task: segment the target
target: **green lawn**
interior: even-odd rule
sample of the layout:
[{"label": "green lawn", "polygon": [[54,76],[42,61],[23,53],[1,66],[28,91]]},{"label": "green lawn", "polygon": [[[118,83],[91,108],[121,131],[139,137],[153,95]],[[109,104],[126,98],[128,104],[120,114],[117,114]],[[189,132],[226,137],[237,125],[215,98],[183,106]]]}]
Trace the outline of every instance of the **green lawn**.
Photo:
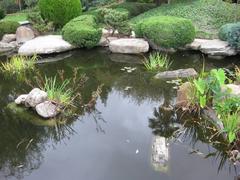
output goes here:
[{"label": "green lawn", "polygon": [[8,14],[3,20],[4,21],[16,21],[17,22],[22,21],[26,21],[27,19],[27,13],[16,13],[12,14]]},{"label": "green lawn", "polygon": [[221,0],[195,0],[195,1],[180,3],[176,3],[168,5],[168,4],[155,8],[137,16],[129,21],[134,24],[145,19],[146,18],[154,16],[159,16],[163,15],[183,17],[192,20],[192,21],[196,28],[197,33],[197,37],[202,38],[216,38],[219,28],[224,24],[233,22],[240,21],[240,5],[236,5],[224,2]]}]

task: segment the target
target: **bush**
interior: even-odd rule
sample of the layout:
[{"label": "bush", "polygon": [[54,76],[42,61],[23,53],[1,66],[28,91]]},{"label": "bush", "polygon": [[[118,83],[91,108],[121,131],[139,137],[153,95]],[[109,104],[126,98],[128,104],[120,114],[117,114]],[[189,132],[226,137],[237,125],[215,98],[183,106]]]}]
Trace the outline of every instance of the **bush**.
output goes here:
[{"label": "bush", "polygon": [[0,20],[4,18],[5,16],[5,11],[1,6],[0,8]]},{"label": "bush", "polygon": [[4,34],[15,33],[19,25],[19,23],[11,21],[0,21],[0,38],[2,38]]},{"label": "bush", "polygon": [[238,23],[230,23],[222,26],[219,31],[219,39],[220,39],[224,41],[228,41],[231,46],[235,48],[240,49],[240,22]]},{"label": "bush", "polygon": [[40,0],[39,2],[39,6],[41,14],[44,19],[48,21],[52,21],[56,27],[61,27],[63,26],[72,19],[80,15],[82,10],[80,0]]},{"label": "bush", "polygon": [[63,37],[65,40],[78,47],[82,47],[91,48],[95,46],[99,43],[102,34],[102,30],[99,28],[98,28],[95,17],[92,15],[82,15],[72,20],[63,27],[62,32]]},{"label": "bush", "polygon": [[188,43],[190,43],[194,40],[195,36],[195,29],[191,21],[183,18],[172,17],[168,16],[161,16],[159,17],[155,17],[149,18],[143,21],[142,21],[135,26],[135,31],[137,36],[146,38],[157,45],[162,47],[165,48],[177,48],[183,46]]}]

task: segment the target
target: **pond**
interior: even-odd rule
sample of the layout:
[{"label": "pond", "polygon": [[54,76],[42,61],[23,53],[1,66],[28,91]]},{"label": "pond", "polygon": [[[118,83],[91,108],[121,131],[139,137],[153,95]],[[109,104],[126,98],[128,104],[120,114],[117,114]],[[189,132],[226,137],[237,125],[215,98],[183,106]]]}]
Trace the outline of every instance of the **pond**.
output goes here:
[{"label": "pond", "polygon": [[[107,50],[100,48],[91,50],[79,50],[67,53],[54,58],[47,58],[37,65],[40,72],[48,76],[54,76],[58,70],[63,70],[69,77],[73,68],[77,67],[89,77],[82,93],[84,100],[88,99],[93,91],[100,85],[104,84],[101,94],[97,101],[96,107],[90,112],[82,112],[74,119],[69,120],[66,124],[52,125],[47,126],[43,124],[25,120],[25,115],[18,116],[6,108],[14,99],[18,95],[29,91],[31,89],[25,83],[12,79],[6,79],[0,74],[0,179],[49,180],[124,180],[193,180],[233,180],[238,174],[238,170],[226,160],[225,148],[221,146],[215,146],[203,135],[204,130],[197,124],[191,123],[183,127],[183,121],[173,112],[164,112],[161,108],[163,104],[174,104],[176,95],[175,85],[164,82],[151,80],[153,74],[146,71],[140,63],[143,56],[134,56],[110,54]],[[173,62],[172,69],[193,67],[200,72],[203,65],[203,55],[193,52],[171,54]],[[238,62],[238,57],[221,60],[205,59],[205,65],[207,70],[218,67],[230,67]],[[124,67],[136,67],[136,71],[129,73],[120,70]]]}]

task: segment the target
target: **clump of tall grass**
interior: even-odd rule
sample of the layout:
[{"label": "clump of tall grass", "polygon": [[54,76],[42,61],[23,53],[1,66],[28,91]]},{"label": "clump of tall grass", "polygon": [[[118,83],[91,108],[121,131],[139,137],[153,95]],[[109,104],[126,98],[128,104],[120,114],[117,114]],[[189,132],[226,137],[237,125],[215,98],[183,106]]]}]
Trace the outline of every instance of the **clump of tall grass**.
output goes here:
[{"label": "clump of tall grass", "polygon": [[235,74],[236,82],[239,83],[240,83],[240,69],[237,65],[235,68]]},{"label": "clump of tall grass", "polygon": [[1,63],[0,71],[4,72],[2,73],[13,74],[18,74],[16,75],[23,73],[27,71],[33,71],[35,68],[35,64],[38,58],[35,54],[34,56],[30,57],[24,56],[14,56],[12,57],[4,63]]},{"label": "clump of tall grass", "polygon": [[149,58],[144,60],[143,63],[144,65],[147,70],[151,71],[164,70],[168,70],[170,67],[172,63],[167,55],[165,55],[158,53],[152,53],[154,54],[150,54]]}]

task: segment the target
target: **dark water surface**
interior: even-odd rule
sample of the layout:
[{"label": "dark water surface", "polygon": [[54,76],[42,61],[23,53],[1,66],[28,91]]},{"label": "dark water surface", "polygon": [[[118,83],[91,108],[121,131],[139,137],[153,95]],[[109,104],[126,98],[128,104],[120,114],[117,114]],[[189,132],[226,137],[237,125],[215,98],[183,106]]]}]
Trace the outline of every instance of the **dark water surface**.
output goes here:
[{"label": "dark water surface", "polygon": [[[145,71],[142,65],[128,63],[131,62],[138,63],[142,57],[118,55],[112,55],[103,49],[95,49],[90,51],[77,51],[61,55],[67,57],[62,60],[38,64],[39,71],[48,76],[53,76],[62,68],[69,77],[74,67],[79,67],[83,73],[86,73],[89,79],[82,94],[84,99],[88,99],[99,84],[104,84],[103,91],[97,102],[96,109],[91,113],[85,113],[64,125],[50,127],[24,121],[24,116],[14,116],[12,112],[6,109],[7,105],[18,95],[29,91],[30,87],[23,83],[12,79],[4,80],[4,76],[0,75],[0,125],[0,179],[49,180],[233,180],[237,173],[226,160],[218,171],[223,156],[216,156],[221,152],[221,148],[214,148],[201,137],[201,131],[196,127],[192,126],[191,131],[188,135],[173,139],[171,133],[183,124],[173,115],[165,116],[159,108],[162,104],[174,104],[176,93],[172,85],[164,82],[156,82],[151,79],[152,74]],[[192,53],[172,54],[174,62],[171,69],[193,67],[200,71],[203,63],[203,58],[201,54]],[[223,60],[214,60],[206,59],[206,69],[221,67],[229,67],[240,58],[236,57]],[[164,161],[157,163],[151,158],[154,150],[153,145],[157,147],[156,138],[163,149],[162,157]],[[132,73],[123,72],[120,69],[126,66],[137,67],[136,71]],[[206,157],[210,152],[212,156]],[[130,85],[131,89],[125,90]]]}]

